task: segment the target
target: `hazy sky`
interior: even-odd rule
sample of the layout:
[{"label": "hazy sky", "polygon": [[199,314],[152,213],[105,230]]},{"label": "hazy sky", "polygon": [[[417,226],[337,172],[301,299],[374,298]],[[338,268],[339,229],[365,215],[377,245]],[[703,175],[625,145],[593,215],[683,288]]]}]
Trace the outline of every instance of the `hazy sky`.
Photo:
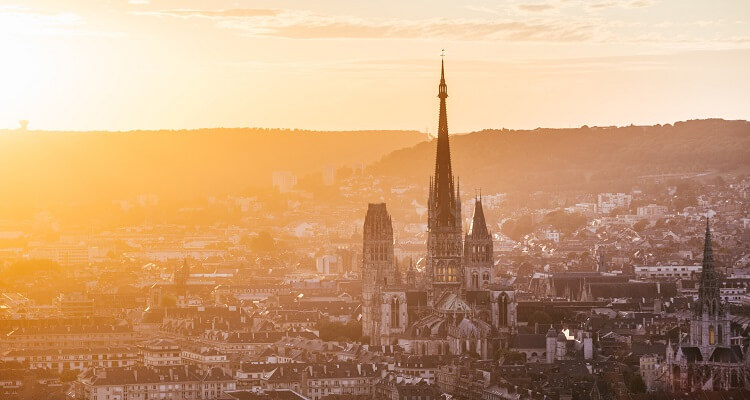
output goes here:
[{"label": "hazy sky", "polygon": [[666,123],[686,119],[712,117],[750,120],[750,0],[661,0],[470,0],[326,1],[242,0],[0,0],[0,128],[15,128],[21,118],[30,120],[30,129],[109,130],[251,126],[321,129],[436,129],[440,51],[445,48],[450,130],[457,133],[486,128],[523,128]]}]

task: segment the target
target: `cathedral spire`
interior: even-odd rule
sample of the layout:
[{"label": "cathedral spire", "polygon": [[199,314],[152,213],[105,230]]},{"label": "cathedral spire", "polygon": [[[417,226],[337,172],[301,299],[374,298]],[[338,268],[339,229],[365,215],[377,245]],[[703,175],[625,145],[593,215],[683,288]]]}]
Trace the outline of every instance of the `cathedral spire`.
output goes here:
[{"label": "cathedral spire", "polygon": [[710,266],[711,269],[713,269],[713,256],[711,236],[710,227],[710,219],[708,216],[706,219],[705,237],[704,240],[704,254],[703,263],[704,271],[707,266]]},{"label": "cathedral spire", "polygon": [[696,313],[699,317],[703,312],[707,312],[711,315],[717,315],[720,310],[720,293],[714,263],[709,219],[707,216],[706,221],[706,226],[704,246],[704,251],[702,263],[702,270],[700,279],[699,294],[699,300],[696,309]]},{"label": "cathedral spire", "polygon": [[475,238],[483,238],[489,236],[483,209],[481,197],[477,197],[475,200],[475,206],[471,224],[468,231],[467,236]]},{"label": "cathedral spire", "polygon": [[434,179],[434,194],[433,192],[434,211],[433,215],[437,226],[445,226],[454,227],[458,225],[460,216],[456,215],[456,206],[457,204],[452,171],[446,106],[447,90],[447,85],[445,81],[444,66],[444,62],[441,60],[441,76],[438,96],[440,100],[438,133],[435,170]]}]

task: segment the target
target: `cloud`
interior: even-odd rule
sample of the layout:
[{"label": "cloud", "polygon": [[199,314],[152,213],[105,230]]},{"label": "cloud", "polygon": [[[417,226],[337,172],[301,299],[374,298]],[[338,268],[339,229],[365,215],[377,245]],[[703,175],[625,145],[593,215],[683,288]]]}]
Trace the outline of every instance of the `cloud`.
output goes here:
[{"label": "cloud", "polygon": [[628,0],[624,1],[620,0],[613,0],[611,1],[607,1],[592,3],[588,4],[588,8],[592,10],[596,10],[610,8],[615,8],[615,7],[631,9],[649,7],[653,5],[653,0]]},{"label": "cloud", "polygon": [[519,4],[518,7],[520,10],[534,12],[539,12],[546,11],[552,9],[554,9],[556,6],[552,4],[546,3],[548,4],[542,3],[540,4]]},{"label": "cloud", "polygon": [[59,33],[63,31],[78,27],[83,24],[83,18],[77,14],[52,12],[41,10],[36,10],[24,7],[14,6],[0,7],[0,32],[11,33],[29,33],[33,34],[44,33]]},{"label": "cloud", "polygon": [[653,5],[653,2],[649,0],[635,0],[627,3],[626,6],[628,8],[638,8],[649,7]]},{"label": "cloud", "polygon": [[163,17],[184,18],[204,18],[215,20],[219,27],[236,31],[245,36],[254,36],[305,39],[435,39],[458,40],[501,40],[524,41],[572,41],[589,39],[594,33],[594,28],[591,24],[568,21],[535,21],[531,20],[519,21],[496,19],[457,19],[391,20],[375,20],[356,17],[320,15],[302,11],[262,9],[204,10],[173,9],[169,10],[139,12],[135,14]]},{"label": "cloud", "polygon": [[458,40],[501,40],[526,41],[572,41],[589,39],[593,34],[593,27],[589,25],[571,23],[561,24],[538,22],[471,20],[446,20],[396,21],[380,22],[351,18],[315,18],[302,23],[261,26],[255,24],[237,23],[225,23],[224,27],[241,30],[246,30],[250,33],[259,33],[263,35],[290,38],[345,39],[435,39]]},{"label": "cloud", "polygon": [[588,8],[593,9],[598,9],[609,8],[614,7],[618,5],[616,2],[612,1],[608,2],[602,2],[590,4],[589,3]]},{"label": "cloud", "polygon": [[[214,22],[217,27],[248,37],[262,37],[296,39],[395,39],[516,42],[565,43],[648,43],[683,49],[693,43],[704,47],[712,42],[721,42],[722,32],[717,32],[714,37],[693,35],[688,31],[675,33],[670,27],[671,21],[650,24],[618,19],[603,15],[599,10],[613,7],[633,9],[652,5],[657,0],[598,0],[594,1],[574,0],[549,0],[534,3],[524,0],[519,0],[505,5],[501,8],[465,7],[486,15],[455,19],[441,18],[419,19],[391,19],[322,14],[301,10],[253,8],[213,10],[179,9],[133,12],[135,14],[178,19],[205,19]],[[744,42],[741,35],[732,42],[738,45]]]},{"label": "cloud", "polygon": [[0,6],[0,34],[5,35],[52,35],[75,36],[107,36],[112,37],[124,35],[118,32],[109,32],[92,30],[87,28],[85,19],[80,15],[70,12],[49,11],[17,6]]},{"label": "cloud", "polygon": [[632,9],[652,6],[656,0],[543,0],[539,1],[519,0],[507,0],[494,6],[476,5],[471,5],[465,6],[465,8],[476,12],[498,15],[513,15],[521,17],[530,13],[535,13],[540,14],[552,12],[557,15],[561,15],[566,12],[580,16],[597,13],[601,10],[611,8]]},{"label": "cloud", "polygon": [[269,9],[235,9],[213,10],[181,9],[170,9],[166,10],[138,12],[136,14],[164,17],[189,18],[195,17],[212,19],[235,18],[268,17],[275,16],[279,14],[281,10]]}]

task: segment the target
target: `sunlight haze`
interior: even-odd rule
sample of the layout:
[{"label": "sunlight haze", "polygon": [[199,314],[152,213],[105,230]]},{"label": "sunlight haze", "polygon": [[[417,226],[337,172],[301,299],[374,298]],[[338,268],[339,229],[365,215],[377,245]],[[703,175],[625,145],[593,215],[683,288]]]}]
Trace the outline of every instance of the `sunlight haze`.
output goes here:
[{"label": "sunlight haze", "polygon": [[395,2],[309,1],[34,0],[0,2],[0,128],[16,129],[19,120],[30,120],[29,129],[64,130],[190,129],[204,127],[271,127],[328,130],[357,129],[391,129],[436,130],[437,99],[432,103],[423,100],[434,93],[441,49],[445,49],[451,100],[451,131],[455,133],[490,128],[521,128],[670,123],[679,120],[713,117],[746,120],[750,103],[750,2],[737,0],[721,2],[664,0],[422,1]]}]

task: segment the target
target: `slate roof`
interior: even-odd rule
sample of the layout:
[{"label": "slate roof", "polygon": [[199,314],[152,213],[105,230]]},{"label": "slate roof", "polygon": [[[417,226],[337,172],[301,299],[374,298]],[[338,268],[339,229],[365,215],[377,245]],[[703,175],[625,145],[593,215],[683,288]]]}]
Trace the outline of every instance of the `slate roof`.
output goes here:
[{"label": "slate roof", "polygon": [[727,347],[719,347],[715,348],[708,361],[716,362],[725,363],[737,363],[742,361],[742,354],[741,349],[737,346],[732,346],[731,348]]},{"label": "slate roof", "polygon": [[703,361],[703,358],[699,348],[695,347],[685,346],[681,348],[681,350],[683,354],[689,362]]}]

